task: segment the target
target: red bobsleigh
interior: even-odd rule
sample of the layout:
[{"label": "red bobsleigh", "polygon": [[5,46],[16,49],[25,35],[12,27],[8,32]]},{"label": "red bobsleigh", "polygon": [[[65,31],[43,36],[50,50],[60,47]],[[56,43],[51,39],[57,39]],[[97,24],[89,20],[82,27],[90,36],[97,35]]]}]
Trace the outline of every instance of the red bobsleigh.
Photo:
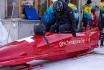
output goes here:
[{"label": "red bobsleigh", "polygon": [[33,60],[38,61],[38,60],[42,60],[46,61],[47,60],[49,61],[58,60],[71,57],[77,56],[82,54],[87,53],[92,50],[98,46],[99,33],[98,28],[94,28],[94,29],[89,30],[85,32],[77,33],[77,37],[73,37],[72,34],[68,33],[63,34],[61,33],[54,33],[43,36],[39,35],[32,36],[24,39],[18,40],[14,42],[13,42],[1,47],[0,50],[0,66],[9,66],[23,64],[27,63]]}]

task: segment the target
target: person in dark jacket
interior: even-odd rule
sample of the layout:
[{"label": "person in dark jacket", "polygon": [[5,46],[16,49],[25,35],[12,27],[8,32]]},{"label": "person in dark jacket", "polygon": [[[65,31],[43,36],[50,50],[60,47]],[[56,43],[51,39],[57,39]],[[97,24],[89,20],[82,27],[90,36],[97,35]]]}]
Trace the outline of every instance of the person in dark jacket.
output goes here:
[{"label": "person in dark jacket", "polygon": [[100,13],[100,21],[99,25],[100,33],[100,46],[104,46],[103,44],[104,38],[104,0],[101,0],[100,7],[99,5]]},{"label": "person in dark jacket", "polygon": [[73,36],[76,36],[76,30],[75,32],[76,28],[76,23],[74,15],[71,8],[69,7],[68,6],[64,1],[60,0],[58,1],[57,1],[53,4],[53,8],[55,11],[56,22],[55,23],[51,28],[51,31],[54,32],[61,32],[62,33],[71,32]]}]

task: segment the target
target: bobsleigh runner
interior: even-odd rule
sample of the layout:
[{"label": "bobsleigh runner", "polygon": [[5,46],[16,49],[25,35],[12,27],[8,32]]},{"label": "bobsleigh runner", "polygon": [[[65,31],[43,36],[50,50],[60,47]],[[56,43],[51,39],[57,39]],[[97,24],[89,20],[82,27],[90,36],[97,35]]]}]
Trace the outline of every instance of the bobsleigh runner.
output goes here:
[{"label": "bobsleigh runner", "polygon": [[[28,63],[34,60],[34,63],[39,61],[51,61],[63,59],[71,57],[79,56],[83,54],[87,53],[91,51],[95,48],[97,48],[98,44],[99,36],[99,32],[98,28],[94,28],[85,32],[83,32],[77,33],[77,37],[73,37],[72,34],[68,33],[63,34],[61,33],[54,33],[46,34],[45,36],[37,35],[29,37],[24,39],[18,40],[3,46],[0,49],[0,66],[12,66],[24,64],[30,64]],[[29,70],[30,70],[33,68],[30,66]]]}]

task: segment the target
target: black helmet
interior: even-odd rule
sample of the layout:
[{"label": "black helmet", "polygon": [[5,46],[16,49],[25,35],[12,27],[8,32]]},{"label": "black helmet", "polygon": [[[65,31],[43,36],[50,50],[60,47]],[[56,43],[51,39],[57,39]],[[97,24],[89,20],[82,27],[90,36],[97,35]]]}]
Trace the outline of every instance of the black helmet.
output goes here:
[{"label": "black helmet", "polygon": [[46,28],[45,28],[44,24],[38,24],[40,25],[35,25],[34,28],[34,34],[37,35],[44,35],[45,33]]},{"label": "black helmet", "polygon": [[62,11],[64,6],[63,7],[63,2],[61,1],[57,1],[53,3],[53,9],[56,11]]},{"label": "black helmet", "polygon": [[87,4],[91,4],[93,2],[91,0],[87,0]]}]

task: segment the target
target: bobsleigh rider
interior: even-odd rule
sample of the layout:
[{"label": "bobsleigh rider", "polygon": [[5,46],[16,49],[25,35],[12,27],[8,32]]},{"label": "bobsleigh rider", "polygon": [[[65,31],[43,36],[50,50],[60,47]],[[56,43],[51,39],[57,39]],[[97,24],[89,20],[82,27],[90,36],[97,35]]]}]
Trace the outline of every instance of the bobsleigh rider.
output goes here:
[{"label": "bobsleigh rider", "polygon": [[76,20],[75,15],[73,11],[73,8],[70,7],[70,2],[68,7],[67,3],[61,0],[57,0],[59,1],[56,1],[48,8],[44,14],[44,15],[41,20],[41,25],[45,26],[46,30],[46,32],[58,32],[56,33],[61,32],[62,33],[71,32],[74,37],[76,37]]}]

